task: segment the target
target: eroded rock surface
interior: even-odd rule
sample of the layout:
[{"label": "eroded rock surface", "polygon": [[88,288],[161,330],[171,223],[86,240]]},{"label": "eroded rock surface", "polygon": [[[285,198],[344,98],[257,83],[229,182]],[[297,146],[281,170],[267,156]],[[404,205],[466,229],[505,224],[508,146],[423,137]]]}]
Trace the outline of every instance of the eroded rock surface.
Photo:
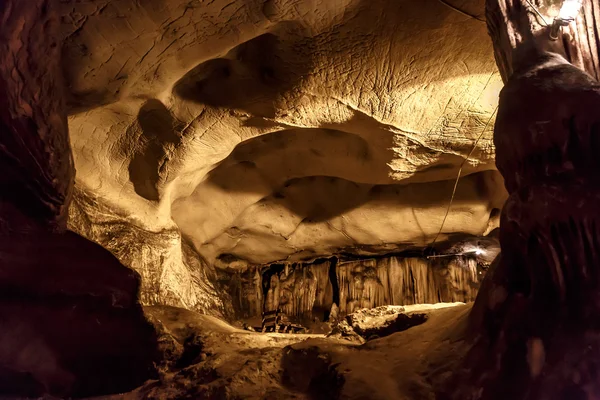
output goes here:
[{"label": "eroded rock surface", "polygon": [[344,252],[385,254],[429,245],[441,229],[459,167],[468,155],[454,199],[438,241],[458,232],[479,236],[495,228],[506,191],[494,165],[491,130],[500,82],[484,23],[455,9],[477,16],[483,15],[483,2],[425,0],[426,3],[353,0],[337,1],[174,1],[95,0],[83,2],[62,2],[63,70],[68,85],[69,125],[77,172],[75,204],[71,211],[71,228],[111,250],[121,261],[142,274],[142,300],[147,304],[169,304],[226,315],[234,306],[211,301],[216,288],[211,269],[214,264],[231,271],[250,265],[297,262]]},{"label": "eroded rock surface", "polygon": [[136,272],[123,266],[110,252],[82,236],[66,230],[75,173],[69,139],[60,59],[61,41],[58,33],[59,21],[54,3],[43,0],[24,1],[0,1],[0,171],[0,342],[0,394],[20,398],[47,394],[67,398],[119,392],[132,389],[155,375],[153,363],[157,360],[155,331],[145,319],[138,299],[140,280]]}]

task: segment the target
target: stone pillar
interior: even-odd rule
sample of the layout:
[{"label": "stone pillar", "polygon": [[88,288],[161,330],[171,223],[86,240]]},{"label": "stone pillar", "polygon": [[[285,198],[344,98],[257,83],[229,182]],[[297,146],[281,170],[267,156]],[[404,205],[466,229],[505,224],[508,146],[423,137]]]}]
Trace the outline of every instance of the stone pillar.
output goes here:
[{"label": "stone pillar", "polygon": [[500,227],[501,257],[487,276],[475,304],[472,325],[475,342],[460,371],[455,378],[454,399],[590,399],[600,397],[600,335],[598,330],[600,318],[600,177],[600,85],[598,81],[598,6],[596,1],[586,0],[577,24],[567,28],[556,43],[549,40],[548,29],[539,25],[538,19],[524,0],[487,0],[488,24],[500,70],[506,83],[501,93],[494,135],[497,165],[510,195],[503,209]]}]

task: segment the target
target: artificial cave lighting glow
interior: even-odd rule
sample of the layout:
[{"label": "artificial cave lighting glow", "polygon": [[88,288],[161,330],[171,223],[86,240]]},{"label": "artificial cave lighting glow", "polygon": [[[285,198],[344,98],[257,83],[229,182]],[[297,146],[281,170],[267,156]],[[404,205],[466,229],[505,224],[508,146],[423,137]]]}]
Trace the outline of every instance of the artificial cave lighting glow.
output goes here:
[{"label": "artificial cave lighting glow", "polygon": [[467,250],[462,254],[469,254],[482,255],[486,254],[486,251],[483,249],[479,247],[475,247]]},{"label": "artificial cave lighting glow", "polygon": [[549,35],[551,40],[557,40],[562,26],[566,26],[570,23],[575,20],[582,7],[583,0],[565,0],[563,3],[558,16],[555,18],[550,30],[550,34]]},{"label": "artificial cave lighting glow", "polygon": [[583,0],[565,0],[560,10],[559,14],[557,18],[566,21],[571,21],[575,19],[580,11],[582,6]]},{"label": "artificial cave lighting glow", "polygon": [[434,255],[427,256],[427,259],[436,258],[449,257],[453,257],[465,255],[477,255],[477,256],[486,254],[485,250],[479,247],[471,247],[469,248],[463,248],[463,251],[458,253],[453,253]]}]

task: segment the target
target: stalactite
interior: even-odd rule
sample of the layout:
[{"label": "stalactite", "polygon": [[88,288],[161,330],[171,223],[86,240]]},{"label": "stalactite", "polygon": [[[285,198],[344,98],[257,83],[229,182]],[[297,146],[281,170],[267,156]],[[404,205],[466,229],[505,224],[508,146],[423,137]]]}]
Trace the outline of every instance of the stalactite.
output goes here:
[{"label": "stalactite", "polygon": [[326,311],[330,309],[333,297],[333,291],[329,276],[330,261],[311,264],[294,263],[286,265],[281,272],[271,275],[269,284],[267,300],[264,309],[269,310],[280,308],[288,315],[297,317],[318,314],[323,318]]},{"label": "stalactite", "polygon": [[[240,305],[238,316],[242,317],[259,316],[262,311],[280,309],[290,317],[327,320],[332,304],[336,303],[342,316],[363,308],[372,308],[385,305],[401,305],[446,302],[467,302],[475,300],[481,276],[477,261],[471,258],[456,257],[431,259],[390,256],[378,258],[340,262],[335,259],[321,260],[311,263],[276,264],[266,268],[260,274],[261,267],[256,267],[243,274],[237,274],[235,280],[240,289],[235,292],[234,297],[241,297],[233,302]],[[250,282],[252,276],[255,280]]]},{"label": "stalactite", "polygon": [[340,288],[340,313],[345,314],[352,313],[355,309],[366,308],[371,308],[383,305],[400,305],[460,301],[464,302],[473,301],[477,293],[479,279],[477,269],[477,262],[473,259],[468,259],[457,258],[447,262],[443,259],[432,259],[388,257],[384,258],[364,261],[354,261],[341,264],[338,269],[338,280]]},{"label": "stalactite", "polygon": [[225,283],[223,287],[231,297],[233,307],[236,316],[242,318],[262,315],[264,299],[262,285],[262,277],[258,268],[253,267],[246,270],[227,274],[223,274],[220,280]]}]

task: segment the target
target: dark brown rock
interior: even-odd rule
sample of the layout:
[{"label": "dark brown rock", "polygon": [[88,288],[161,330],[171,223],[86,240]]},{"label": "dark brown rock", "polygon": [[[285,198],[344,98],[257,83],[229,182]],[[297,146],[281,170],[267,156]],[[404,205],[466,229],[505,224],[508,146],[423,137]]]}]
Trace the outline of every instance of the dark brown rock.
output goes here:
[{"label": "dark brown rock", "polygon": [[0,165],[2,172],[0,179],[0,211],[3,211],[0,220],[11,221],[10,204],[40,223],[47,224],[52,228],[65,229],[69,202],[71,198],[75,172],[69,142],[66,111],[64,104],[64,91],[60,63],[60,43],[58,39],[58,19],[48,0],[38,0],[24,2],[8,0],[0,3]]},{"label": "dark brown rock", "polygon": [[24,395],[39,395],[46,393],[62,396],[84,396],[124,391],[139,385],[152,376],[156,359],[156,339],[153,327],[146,322],[137,299],[140,275],[121,265],[115,257],[101,247],[71,232],[61,233],[40,232],[23,235],[3,235],[0,240],[0,366],[0,393]]},{"label": "dark brown rock", "polygon": [[[547,30],[526,22],[523,12],[525,5],[519,1],[488,1],[489,24],[500,68],[507,82],[501,94],[494,136],[497,167],[504,177],[509,196],[502,212],[499,237],[503,253],[487,278],[477,299],[471,321],[476,340],[458,375],[453,377],[454,399],[596,399],[600,392],[597,363],[600,341],[598,330],[600,283],[598,241],[600,214],[597,205],[600,198],[600,181],[597,176],[600,126],[597,110],[600,105],[600,84],[581,68],[597,76],[597,50],[585,46],[597,41],[597,9],[597,2],[585,1],[583,15],[574,28],[565,29],[565,35],[571,31],[571,39],[550,43]],[[511,42],[505,38],[521,37]],[[583,64],[575,56],[582,56]]]},{"label": "dark brown rock", "polygon": [[0,395],[39,396],[47,393],[63,397],[78,397],[125,391],[139,385],[152,376],[156,359],[156,339],[154,329],[146,321],[138,301],[139,274],[123,266],[109,251],[65,229],[75,174],[69,140],[60,65],[60,43],[57,38],[58,19],[52,2],[46,0],[20,1],[0,1],[0,171],[0,316]]}]

